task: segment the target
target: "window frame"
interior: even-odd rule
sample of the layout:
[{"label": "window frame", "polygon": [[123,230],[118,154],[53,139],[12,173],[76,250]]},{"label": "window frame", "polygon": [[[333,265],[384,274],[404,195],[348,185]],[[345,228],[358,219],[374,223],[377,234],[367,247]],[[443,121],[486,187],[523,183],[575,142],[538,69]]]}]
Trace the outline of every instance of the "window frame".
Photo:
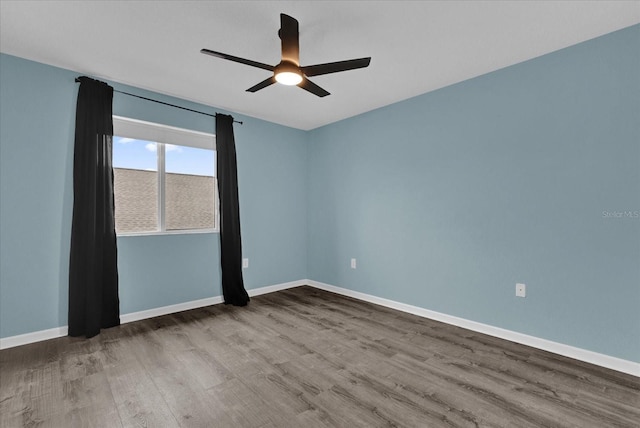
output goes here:
[{"label": "window frame", "polygon": [[158,194],[157,204],[158,214],[158,229],[154,231],[124,232],[116,233],[118,237],[138,236],[173,235],[219,233],[220,229],[220,222],[219,201],[217,185],[217,176],[214,174],[214,193],[213,197],[214,205],[214,228],[188,229],[166,230],[166,216],[165,205],[166,177],[165,144],[216,151],[216,138],[214,134],[197,131],[151,122],[113,115],[113,135],[120,137],[152,142],[156,143],[157,178]]}]

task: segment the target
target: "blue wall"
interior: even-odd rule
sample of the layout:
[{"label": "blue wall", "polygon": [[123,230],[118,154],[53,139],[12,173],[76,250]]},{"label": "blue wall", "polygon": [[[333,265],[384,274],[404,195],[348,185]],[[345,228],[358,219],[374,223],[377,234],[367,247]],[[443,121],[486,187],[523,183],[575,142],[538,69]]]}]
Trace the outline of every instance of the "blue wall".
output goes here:
[{"label": "blue wall", "polygon": [[[67,325],[68,259],[72,205],[73,139],[77,85],[73,80],[79,74],[6,55],[0,55],[0,338]],[[250,267],[244,271],[245,285],[249,289],[306,278],[306,207],[299,202],[305,200],[307,150],[304,132],[258,120],[233,115],[246,123],[235,127],[239,172],[240,207],[244,257],[250,258]],[[127,313],[221,295],[218,234],[141,236],[118,238],[121,312]],[[118,94],[114,94],[114,114],[206,132],[216,132],[212,118]],[[212,113],[224,111],[109,82],[116,88]]]},{"label": "blue wall", "polygon": [[[252,260],[244,278],[248,289],[308,278],[640,363],[640,218],[607,218],[602,212],[640,212],[640,26],[635,26],[545,56],[312,131],[305,132],[235,115],[246,124],[236,127],[244,255]],[[0,338],[66,325],[69,238],[71,220],[73,135],[77,73],[1,54],[0,71]],[[220,295],[217,234],[118,238],[121,310],[127,313]],[[212,119],[116,94],[114,114],[213,133]],[[113,87],[210,112],[215,109],[112,83]],[[515,282],[527,283],[527,298],[515,298]],[[349,258],[358,258],[358,269],[349,269]]]},{"label": "blue wall", "polygon": [[[636,26],[310,132],[308,192],[309,276],[315,280],[613,356],[640,362],[640,199],[640,26]],[[603,211],[635,211],[636,218],[604,218]],[[527,283],[527,298],[515,298],[515,282]],[[350,258],[358,258],[357,270],[350,269]]]}]

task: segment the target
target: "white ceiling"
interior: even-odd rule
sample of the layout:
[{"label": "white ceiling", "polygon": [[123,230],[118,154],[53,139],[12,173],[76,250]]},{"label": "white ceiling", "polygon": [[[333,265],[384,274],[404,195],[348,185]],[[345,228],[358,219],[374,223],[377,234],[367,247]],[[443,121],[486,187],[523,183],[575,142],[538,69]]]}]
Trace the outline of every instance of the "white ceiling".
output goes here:
[{"label": "white ceiling", "polygon": [[[308,130],[452,84],[578,43],[640,22],[640,1],[285,1],[14,1],[0,0],[0,52],[68,69],[99,78],[111,80],[252,116],[291,127]],[[280,61],[279,13],[290,14],[300,22],[300,64],[306,65],[372,56],[370,68],[316,77],[310,79],[330,92],[330,96],[319,98],[299,88],[274,85],[253,94],[244,90],[269,77],[270,72],[201,54],[199,49],[206,48],[274,65]]]}]

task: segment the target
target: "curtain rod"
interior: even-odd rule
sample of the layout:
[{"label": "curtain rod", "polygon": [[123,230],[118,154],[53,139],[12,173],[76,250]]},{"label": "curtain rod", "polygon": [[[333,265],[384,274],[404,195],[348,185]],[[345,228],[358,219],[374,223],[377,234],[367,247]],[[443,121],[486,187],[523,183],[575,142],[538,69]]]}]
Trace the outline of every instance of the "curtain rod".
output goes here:
[{"label": "curtain rod", "polygon": [[[212,114],[192,109],[161,101],[146,97],[118,90],[114,88],[114,92],[123,94],[153,102],[173,107],[185,110],[204,115],[212,117],[216,117],[218,113]],[[236,121],[234,118],[233,122],[241,125],[244,123],[241,121]],[[79,78],[75,78],[75,82],[79,83],[80,82]]]}]

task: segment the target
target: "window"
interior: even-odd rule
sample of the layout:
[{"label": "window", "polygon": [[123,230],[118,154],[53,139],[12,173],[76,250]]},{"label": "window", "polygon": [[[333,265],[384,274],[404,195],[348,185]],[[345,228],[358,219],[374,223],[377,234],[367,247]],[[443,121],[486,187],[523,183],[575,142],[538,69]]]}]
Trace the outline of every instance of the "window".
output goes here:
[{"label": "window", "polygon": [[217,184],[215,180],[215,135],[114,116],[113,160],[116,233],[120,235],[170,233],[214,232],[218,230],[218,211]]}]

